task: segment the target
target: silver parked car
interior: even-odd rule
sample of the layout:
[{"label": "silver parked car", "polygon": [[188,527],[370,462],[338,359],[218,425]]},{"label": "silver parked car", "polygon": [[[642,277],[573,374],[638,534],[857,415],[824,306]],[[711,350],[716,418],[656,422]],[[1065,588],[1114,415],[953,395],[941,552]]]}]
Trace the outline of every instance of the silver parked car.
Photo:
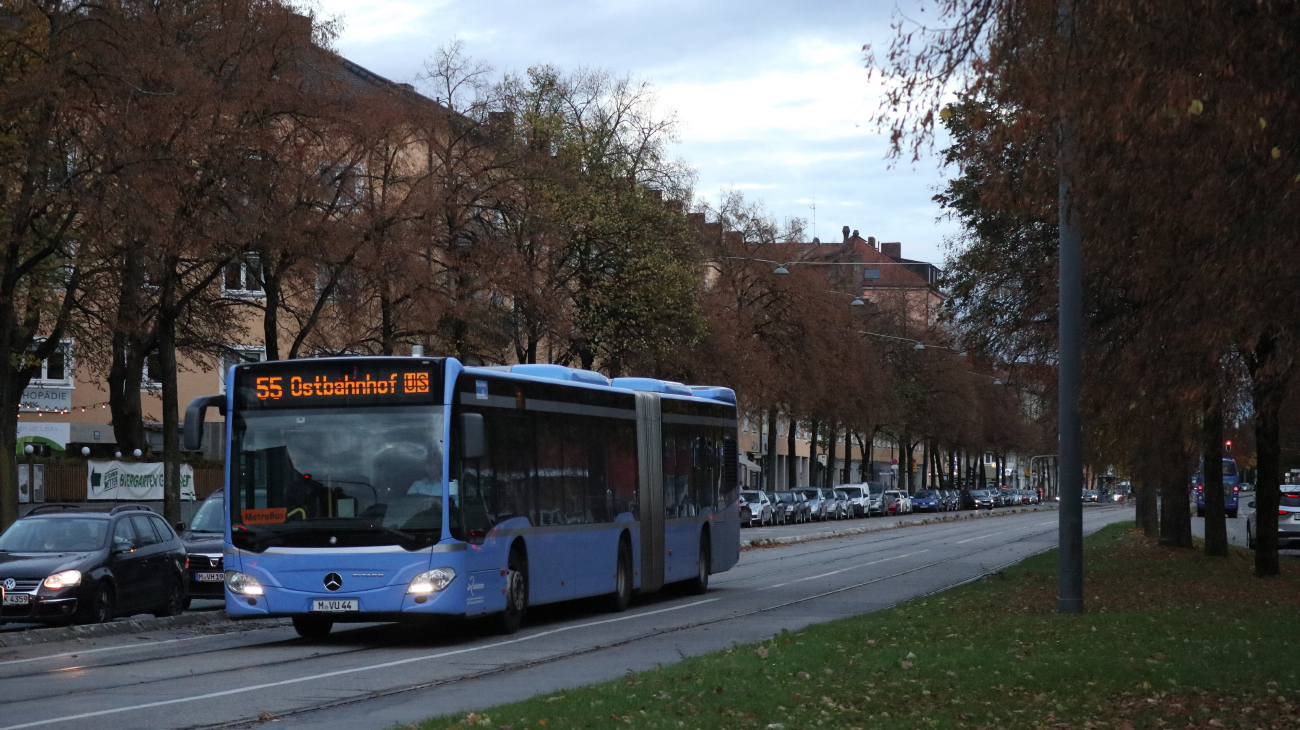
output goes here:
[{"label": "silver parked car", "polygon": [[[1279,508],[1277,533],[1279,550],[1293,547],[1300,547],[1300,485],[1283,485]],[[1252,513],[1247,518],[1247,546],[1252,549],[1256,547],[1257,531],[1257,513]],[[1246,505],[1252,509],[1256,507],[1257,500],[1252,500]]]},{"label": "silver parked car", "polygon": [[829,490],[810,487],[791,490],[802,495],[807,499],[811,512],[811,520],[824,521],[834,517],[835,506],[833,496]]},{"label": "silver parked car", "polygon": [[863,485],[868,493],[868,509],[867,516],[875,515],[884,516],[886,513],[886,505],[883,497],[885,492],[884,485],[878,482],[869,482]]},{"label": "silver parked car", "polygon": [[741,503],[742,525],[751,527],[755,525],[764,526],[775,523],[772,501],[765,492],[758,490],[746,490],[741,492]]},{"label": "silver parked car", "polygon": [[856,516],[855,506],[845,490],[841,488],[833,490],[836,500],[838,511],[838,515],[837,519],[851,519]]}]

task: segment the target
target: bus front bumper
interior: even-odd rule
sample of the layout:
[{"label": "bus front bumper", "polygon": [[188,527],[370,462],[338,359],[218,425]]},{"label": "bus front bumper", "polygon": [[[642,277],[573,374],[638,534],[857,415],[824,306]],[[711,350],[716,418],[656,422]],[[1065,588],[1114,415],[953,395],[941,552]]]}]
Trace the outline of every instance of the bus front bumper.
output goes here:
[{"label": "bus front bumper", "polygon": [[464,615],[466,611],[465,601],[460,598],[463,588],[460,576],[440,592],[424,595],[407,594],[407,585],[391,585],[369,590],[333,593],[300,591],[274,586],[263,586],[263,596],[236,595],[227,589],[225,596],[227,615],[233,619],[248,619],[293,616],[310,614],[324,616],[336,622],[350,622],[387,621],[419,615]]}]

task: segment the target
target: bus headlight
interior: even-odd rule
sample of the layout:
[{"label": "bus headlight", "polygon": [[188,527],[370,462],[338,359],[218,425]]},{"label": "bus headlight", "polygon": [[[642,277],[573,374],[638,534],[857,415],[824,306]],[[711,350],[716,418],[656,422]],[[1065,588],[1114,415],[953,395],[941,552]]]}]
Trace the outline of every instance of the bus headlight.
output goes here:
[{"label": "bus headlight", "polygon": [[416,575],[408,587],[407,594],[426,595],[444,590],[456,577],[455,571],[448,567],[442,567]]},{"label": "bus headlight", "polygon": [[226,585],[231,592],[239,595],[252,596],[259,596],[263,595],[263,589],[259,582],[252,576],[236,571],[226,571],[225,576],[225,581]]},{"label": "bus headlight", "polygon": [[80,571],[74,570],[67,570],[49,576],[43,580],[44,587],[53,590],[58,590],[70,587],[74,587],[80,584],[82,575]]}]

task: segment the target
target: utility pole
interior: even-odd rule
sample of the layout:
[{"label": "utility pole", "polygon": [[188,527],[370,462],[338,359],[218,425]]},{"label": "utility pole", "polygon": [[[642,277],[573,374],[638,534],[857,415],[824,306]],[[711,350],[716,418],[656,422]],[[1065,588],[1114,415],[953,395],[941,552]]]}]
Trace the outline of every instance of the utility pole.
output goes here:
[{"label": "utility pole", "polygon": [[1077,128],[1067,109],[1067,101],[1072,90],[1073,75],[1071,55],[1075,39],[1075,21],[1072,0],[1061,0],[1058,9],[1058,37],[1066,57],[1059,89],[1058,205],[1059,227],[1059,388],[1059,480],[1060,496],[1059,519],[1059,567],[1058,612],[1065,614],[1083,613],[1082,494],[1083,483],[1082,428],[1079,410],[1082,370],[1081,338],[1083,320],[1081,235],[1076,223],[1070,197]]}]

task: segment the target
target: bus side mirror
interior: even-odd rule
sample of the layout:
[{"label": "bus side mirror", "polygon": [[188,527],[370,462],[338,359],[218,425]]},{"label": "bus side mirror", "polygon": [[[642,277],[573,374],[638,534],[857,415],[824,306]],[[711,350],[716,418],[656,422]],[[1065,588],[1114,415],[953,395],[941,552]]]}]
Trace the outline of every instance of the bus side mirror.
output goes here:
[{"label": "bus side mirror", "polygon": [[485,436],[483,415],[476,413],[462,413],[460,426],[462,438],[461,455],[462,459],[479,459],[485,455]]},{"label": "bus side mirror", "polygon": [[203,426],[207,408],[215,406],[224,417],[226,410],[226,397],[222,395],[212,395],[195,398],[186,409],[183,436],[183,449],[190,451],[199,451],[202,447]]}]

